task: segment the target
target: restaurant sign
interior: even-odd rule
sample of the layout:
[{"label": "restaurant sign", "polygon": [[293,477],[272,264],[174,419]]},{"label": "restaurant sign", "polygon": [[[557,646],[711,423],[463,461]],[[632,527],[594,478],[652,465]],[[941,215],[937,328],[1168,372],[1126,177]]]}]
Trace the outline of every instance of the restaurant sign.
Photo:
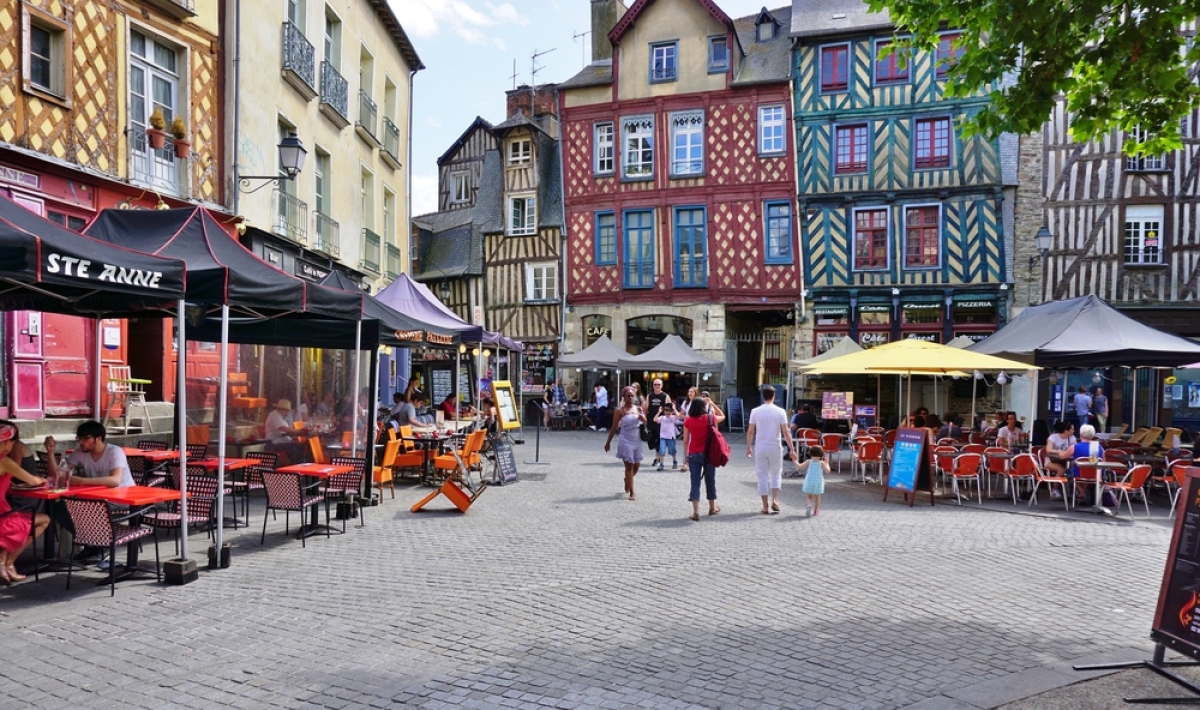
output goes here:
[{"label": "restaurant sign", "polygon": [[886,332],[862,332],[859,336],[859,343],[864,349],[868,349],[888,343],[890,339],[890,334]]},{"label": "restaurant sign", "polygon": [[327,269],[322,269],[308,262],[297,259],[295,263],[295,271],[296,275],[310,281],[319,282],[323,281],[330,273]]},{"label": "restaurant sign", "polygon": [[916,340],[920,340],[933,343],[940,343],[941,338],[941,334],[937,332],[912,332],[905,335],[905,339]]},{"label": "restaurant sign", "polygon": [[51,252],[46,257],[46,272],[52,274],[58,274],[83,280],[91,280],[157,289],[162,276],[161,271],[150,271],[101,263],[97,264],[99,274],[93,275],[93,261]]},{"label": "restaurant sign", "polygon": [[422,330],[398,330],[393,332],[396,340],[404,342],[425,342],[442,345],[453,345],[453,336],[444,335]]}]

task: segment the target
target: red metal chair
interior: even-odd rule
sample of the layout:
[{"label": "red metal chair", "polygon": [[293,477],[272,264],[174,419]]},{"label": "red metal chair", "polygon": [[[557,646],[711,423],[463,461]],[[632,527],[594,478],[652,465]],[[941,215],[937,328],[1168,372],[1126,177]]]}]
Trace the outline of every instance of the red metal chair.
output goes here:
[{"label": "red metal chair", "polygon": [[977,489],[978,501],[982,505],[982,497],[980,471],[982,455],[978,453],[963,453],[954,458],[953,467],[950,472],[953,489],[959,505],[961,505],[961,494],[958,485],[969,483],[973,481]]},{"label": "red metal chair", "polygon": [[863,482],[867,484],[866,467],[871,465],[875,466],[878,478],[882,478],[882,469],[884,449],[882,441],[868,440],[858,444],[855,453],[854,463],[858,468]]},{"label": "red metal chair", "polygon": [[1011,464],[1003,474],[1009,483],[1014,506],[1018,498],[1018,491],[1021,483],[1028,483],[1031,489],[1035,489],[1036,485],[1035,471],[1038,467],[1036,459],[1032,454],[1025,453],[1019,455],[1012,460]]},{"label": "red metal chair", "polygon": [[1116,509],[1119,514],[1121,498],[1125,500],[1132,519],[1134,516],[1130,495],[1131,491],[1140,491],[1148,519],[1150,515],[1145,487],[1147,481],[1152,471],[1152,467],[1148,465],[1137,465],[1130,469],[1121,481],[1113,483],[1102,483],[1102,490],[1113,490],[1118,496]]},{"label": "red metal chair", "polygon": [[883,436],[883,442],[887,459],[890,465],[890,463],[895,444],[895,440],[897,435],[897,430],[893,429],[885,432]]},{"label": "red metal chair", "polygon": [[1186,465],[1175,465],[1170,468],[1173,478],[1174,485],[1171,494],[1171,512],[1169,517],[1173,518],[1175,514],[1179,497],[1186,484]]},{"label": "red metal chair", "polygon": [[137,442],[136,448],[143,451],[168,451],[168,446],[167,442],[152,440],[141,440]]},{"label": "red metal chair", "polygon": [[[110,596],[115,595],[116,568],[115,559],[117,547],[133,543],[145,537],[153,535],[155,542],[156,564],[156,578],[161,582],[157,533],[156,528],[140,525],[125,524],[141,516],[140,510],[129,514],[124,507],[114,506],[106,501],[88,500],[69,497],[62,499],[75,531],[72,545],[107,548],[109,552],[109,570]],[[69,565],[66,589],[70,588],[73,565]]]},{"label": "red metal chair", "polygon": [[1010,467],[1010,458],[1007,456],[1009,452],[1001,447],[987,447],[983,453],[984,458],[981,473],[988,477],[988,481],[989,495],[991,491],[991,484],[993,476],[1000,476],[1008,483],[1007,473]]},{"label": "red metal chair", "polygon": [[[190,530],[194,526],[204,526],[208,537],[212,537],[215,507],[218,482],[217,478],[209,474],[203,466],[188,465],[187,470],[187,520]],[[182,525],[182,517],[179,504],[174,502],[166,509],[148,511],[143,518],[144,523],[153,527],[173,530],[177,554],[179,547],[179,531]],[[171,488],[179,490],[179,463],[173,462],[167,466],[167,479]]]},{"label": "red metal chair", "polygon": [[827,457],[837,454],[838,464],[838,472],[841,473],[841,458],[840,454],[844,437],[844,435],[835,433],[825,433],[820,436],[821,446]]},{"label": "red metal chair", "polygon": [[954,460],[960,453],[958,449],[954,447],[935,447],[933,451],[934,459],[935,473],[941,476],[943,485],[950,475],[954,467]]},{"label": "red metal chair", "polygon": [[207,458],[207,444],[188,444],[186,447],[186,455],[188,459],[193,461]]},{"label": "red metal chair", "polygon": [[[265,470],[261,473],[267,498],[264,514],[264,522],[260,545],[265,544],[265,535],[267,520],[267,512],[274,510],[285,510],[285,534],[290,534],[290,512],[298,512],[301,516],[301,528],[303,528],[303,517],[309,508],[322,502],[326,503],[326,536],[329,537],[329,509],[328,502],[323,495],[309,493],[302,484],[301,475]],[[302,547],[306,547],[306,536],[301,534]]]},{"label": "red metal chair", "polygon": [[988,448],[985,444],[974,443],[970,443],[962,446],[962,452],[965,453],[978,454],[982,455]]},{"label": "red metal chair", "polygon": [[1024,472],[1026,466],[1024,457],[1029,456],[1028,460],[1032,466],[1031,471],[1034,477],[1035,484],[1030,499],[1029,508],[1037,503],[1037,494],[1042,484],[1046,484],[1047,488],[1052,490],[1055,485],[1059,486],[1063,498],[1065,509],[1070,509],[1070,499],[1067,494],[1067,485],[1071,480],[1063,476],[1049,476],[1044,474],[1044,469],[1040,460],[1031,454],[1023,454],[1013,461],[1018,472]]}]

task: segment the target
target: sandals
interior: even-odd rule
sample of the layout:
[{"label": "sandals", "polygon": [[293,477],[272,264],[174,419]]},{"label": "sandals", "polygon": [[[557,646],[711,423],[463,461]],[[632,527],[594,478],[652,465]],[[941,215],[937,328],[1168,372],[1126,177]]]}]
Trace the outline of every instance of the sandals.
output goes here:
[{"label": "sandals", "polygon": [[772,502],[770,506],[771,510],[772,511],[776,513],[780,512],[780,507],[778,503],[776,502]]},{"label": "sandals", "polygon": [[719,506],[715,506],[709,510],[708,515],[712,516],[716,515],[720,513],[721,509]]},{"label": "sandals", "polygon": [[698,513],[695,513],[688,517],[692,521],[698,521],[699,517]]},{"label": "sandals", "polygon": [[5,568],[5,578],[11,582],[17,582],[24,581],[27,577],[24,575],[18,574],[14,566],[10,565]]}]

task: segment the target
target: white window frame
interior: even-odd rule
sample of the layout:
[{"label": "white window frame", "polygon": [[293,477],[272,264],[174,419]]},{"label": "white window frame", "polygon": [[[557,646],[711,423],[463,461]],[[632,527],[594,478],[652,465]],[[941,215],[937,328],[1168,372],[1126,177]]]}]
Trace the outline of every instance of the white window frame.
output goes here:
[{"label": "white window frame", "polygon": [[594,124],[594,173],[598,175],[611,175],[615,170],[615,127],[612,121]]},{"label": "white window frame", "polygon": [[[1161,205],[1133,205],[1125,207],[1125,212],[1122,239],[1122,256],[1124,265],[1159,265],[1165,263],[1163,259],[1165,206]],[[1157,239],[1157,246],[1147,246],[1146,241],[1152,238]]]},{"label": "white window frame", "polygon": [[526,264],[526,297],[525,302],[548,302],[557,301],[559,297],[558,290],[558,265],[555,261]]},{"label": "white window frame", "polygon": [[[650,180],[654,178],[654,115],[642,115],[622,118],[622,179],[627,180]],[[630,161],[633,156],[637,157],[637,161]],[[648,160],[643,160],[648,152]]]},{"label": "white window frame", "polygon": [[508,145],[507,158],[507,164],[511,166],[518,165],[528,165],[531,161],[531,144],[532,142],[530,138],[521,138],[510,141]]},{"label": "white window frame", "polygon": [[[946,235],[944,228],[942,203],[915,203],[902,205],[900,217],[903,223],[900,263],[903,270],[912,271],[920,271],[937,270],[941,268],[944,260],[944,243]],[[908,264],[909,229],[908,210],[925,209],[934,208],[937,212],[936,222],[938,255],[934,264],[912,265]]]},{"label": "white window frame", "polygon": [[470,201],[470,174],[466,171],[458,171],[450,173],[450,202],[453,204],[462,204]]},{"label": "white window frame", "polygon": [[[783,105],[759,106],[758,115],[758,151],[761,156],[780,156],[786,154],[786,112]],[[778,117],[773,116],[777,111]]]},{"label": "white window frame", "polygon": [[[677,40],[672,41],[656,42],[650,45],[649,57],[650,61],[649,72],[649,84],[676,82],[679,74],[679,44]],[[658,60],[661,52],[662,59],[661,64]]]},{"label": "white window frame", "polygon": [[671,152],[670,173],[672,177],[696,177],[703,176],[705,170],[704,149],[704,137],[705,119],[703,109],[672,112],[669,116],[671,132]]},{"label": "white window frame", "polygon": [[532,235],[537,233],[537,209],[536,196],[531,195],[509,196],[507,208],[507,235],[516,236]]},{"label": "white window frame", "polygon": [[[137,25],[130,27],[126,46],[128,66],[126,85],[126,112],[130,129],[143,131],[150,127],[150,119],[156,106],[164,107],[165,130],[169,131],[175,115],[183,115],[185,124],[191,124],[185,109],[190,105],[186,93],[189,58],[186,47],[173,44],[142,27]],[[186,171],[180,168],[187,162],[177,158],[169,142],[160,150],[151,149],[148,142],[129,140],[132,162],[130,177],[134,182],[151,186],[177,196],[183,196]],[[175,67],[173,71],[154,60],[154,45],[159,45],[175,53]],[[154,87],[156,79],[161,80],[171,88],[170,106],[155,99]],[[135,74],[140,72],[143,78],[140,95],[141,115],[135,115]],[[134,34],[144,37],[148,58],[134,54]]]},{"label": "white window frame", "polygon": [[[72,33],[70,24],[38,8],[21,2],[22,37],[21,74],[24,91],[49,100],[66,108],[71,108],[72,103],[69,97],[72,73],[72,65],[68,60],[71,51]],[[32,34],[34,27],[48,33],[50,43],[48,56],[50,79],[48,87],[37,83],[32,80]]]},{"label": "white window frame", "polygon": [[[1127,156],[1125,170],[1130,171],[1159,171],[1167,169],[1166,155],[1161,154],[1156,156]],[[1147,130],[1140,128],[1130,131],[1127,140],[1134,142],[1143,142],[1151,137]]]},{"label": "white window frame", "polygon": [[314,147],[314,212],[328,217],[332,216],[326,210],[331,209],[329,184],[331,165],[331,154],[318,147]]}]

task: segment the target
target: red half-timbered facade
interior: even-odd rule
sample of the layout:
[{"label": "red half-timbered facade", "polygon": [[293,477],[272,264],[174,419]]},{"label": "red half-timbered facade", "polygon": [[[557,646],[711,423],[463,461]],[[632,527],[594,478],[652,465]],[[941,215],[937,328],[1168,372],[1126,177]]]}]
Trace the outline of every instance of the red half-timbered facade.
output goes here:
[{"label": "red half-timbered facade", "polygon": [[[726,359],[722,393],[727,397],[784,373],[792,339],[794,309],[801,287],[795,206],[795,151],[789,95],[788,7],[733,21],[715,3],[692,0],[638,0],[610,29],[593,27],[595,34],[611,43],[611,59],[594,45],[593,64],[560,86],[567,241],[567,348],[580,349],[604,333],[632,354],[648,350],[667,333],[677,333],[704,355]],[[667,389],[687,388],[683,380]]]}]

